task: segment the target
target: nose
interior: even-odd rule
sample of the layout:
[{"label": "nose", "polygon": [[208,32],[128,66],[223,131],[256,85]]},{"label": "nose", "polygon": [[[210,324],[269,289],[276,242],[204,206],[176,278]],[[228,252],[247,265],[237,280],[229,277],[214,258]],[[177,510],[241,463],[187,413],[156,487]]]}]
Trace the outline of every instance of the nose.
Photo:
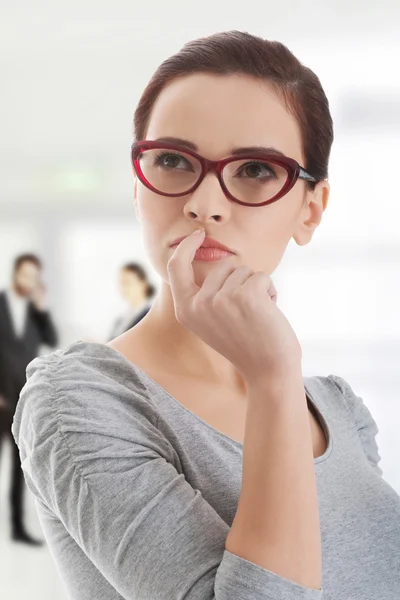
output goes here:
[{"label": "nose", "polygon": [[230,217],[233,203],[226,197],[221,187],[217,177],[214,173],[208,173],[199,186],[189,197],[184,206],[184,213],[187,218],[202,224],[213,222],[217,222],[221,223],[227,221]]}]

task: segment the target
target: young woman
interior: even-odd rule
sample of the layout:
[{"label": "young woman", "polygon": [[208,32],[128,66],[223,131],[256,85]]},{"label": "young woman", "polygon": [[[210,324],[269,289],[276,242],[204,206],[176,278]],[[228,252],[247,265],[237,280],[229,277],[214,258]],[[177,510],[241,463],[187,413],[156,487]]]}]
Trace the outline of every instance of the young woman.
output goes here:
[{"label": "young woman", "polygon": [[148,312],[151,306],[150,302],[155,293],[156,289],[149,280],[146,271],[139,263],[127,263],[121,268],[119,282],[121,295],[126,302],[127,306],[125,313],[119,318],[115,322],[111,333],[108,339],[110,341],[137,324]]},{"label": "young woman", "polygon": [[228,32],[193,41],[159,67],[142,95],[135,114],[135,142],[132,148],[135,206],[151,261],[163,282],[150,311],[136,327],[106,345],[80,342],[31,363],[14,420],[13,433],[20,449],[27,484],[35,496],[44,533],[70,597],[79,600],[107,599],[152,600],[316,600],[325,599],[393,600],[400,597],[400,498],[382,477],[376,440],[377,425],[360,397],[338,376],[302,378],[302,351],[296,335],[277,305],[277,292],[270,278],[292,237],[300,247],[310,242],[329,200],[328,161],[333,135],[328,102],[316,75],[297,60],[284,45],[237,32]]}]

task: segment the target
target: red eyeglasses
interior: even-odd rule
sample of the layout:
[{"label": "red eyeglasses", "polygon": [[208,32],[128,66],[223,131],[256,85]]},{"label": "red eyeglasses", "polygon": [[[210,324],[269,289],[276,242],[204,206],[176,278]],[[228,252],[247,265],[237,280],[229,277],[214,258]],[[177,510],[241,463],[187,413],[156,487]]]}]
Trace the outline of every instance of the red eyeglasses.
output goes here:
[{"label": "red eyeglasses", "polygon": [[169,197],[180,197],[193,192],[201,183],[207,173],[214,171],[227,198],[244,206],[264,206],[277,201],[290,191],[298,179],[314,183],[318,181],[293,159],[280,155],[259,153],[235,155],[218,161],[209,160],[194,152],[176,144],[144,140],[133,144],[131,152],[132,165],[140,181],[149,189],[158,194]]}]

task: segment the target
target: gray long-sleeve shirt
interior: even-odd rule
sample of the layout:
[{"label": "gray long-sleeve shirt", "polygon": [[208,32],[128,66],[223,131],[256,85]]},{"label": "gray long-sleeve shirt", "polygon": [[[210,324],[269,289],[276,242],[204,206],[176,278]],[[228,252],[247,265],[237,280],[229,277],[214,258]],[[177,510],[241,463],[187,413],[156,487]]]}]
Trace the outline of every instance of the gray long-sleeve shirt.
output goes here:
[{"label": "gray long-sleeve shirt", "polygon": [[241,486],[243,445],[218,431],[190,411],[118,352],[102,344],[79,342],[33,361],[27,369],[28,378],[15,413],[12,432],[19,447],[26,483],[34,495],[39,518],[52,555],[71,600],[400,600],[400,497],[382,477],[376,440],[377,426],[365,404],[341,377],[304,377],[305,390],[329,439],[326,452],[314,460],[318,491],[323,555],[322,591],[304,587],[225,550],[225,541],[237,509]]}]

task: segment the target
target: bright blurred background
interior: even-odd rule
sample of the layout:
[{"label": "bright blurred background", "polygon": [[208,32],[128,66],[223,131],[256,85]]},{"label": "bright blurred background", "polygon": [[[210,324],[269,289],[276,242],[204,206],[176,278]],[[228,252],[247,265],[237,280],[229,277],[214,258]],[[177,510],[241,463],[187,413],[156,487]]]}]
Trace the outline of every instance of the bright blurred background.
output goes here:
[{"label": "bright blurred background", "polygon": [[[250,5],[228,2],[158,2],[140,4],[131,0],[84,0],[20,2],[4,1],[0,10],[0,290],[9,284],[12,261],[18,253],[35,252],[44,260],[50,303],[61,337],[61,347],[81,338],[105,339],[122,306],[118,288],[118,270],[124,262],[137,261],[146,267],[155,285],[159,280],[148,261],[134,213],[129,152],[134,107],[149,77],[162,60],[179,49],[187,40],[221,30],[238,29],[281,41],[318,74],[329,98],[336,130],[330,169],[331,197],[323,222],[310,245],[299,249],[293,242],[274,276],[281,306],[302,342],[304,375],[338,374],[345,378],[370,409],[379,427],[378,441],[384,478],[400,493],[400,314],[400,192],[398,180],[400,148],[400,77],[397,64],[400,57],[400,4],[390,0],[316,2],[311,0],[278,2],[256,0]],[[0,471],[0,586],[3,599],[65,600],[66,596],[47,548],[33,549],[9,542],[7,502],[9,453],[3,449]],[[31,495],[27,492],[26,501],[31,531],[42,537]]]}]

